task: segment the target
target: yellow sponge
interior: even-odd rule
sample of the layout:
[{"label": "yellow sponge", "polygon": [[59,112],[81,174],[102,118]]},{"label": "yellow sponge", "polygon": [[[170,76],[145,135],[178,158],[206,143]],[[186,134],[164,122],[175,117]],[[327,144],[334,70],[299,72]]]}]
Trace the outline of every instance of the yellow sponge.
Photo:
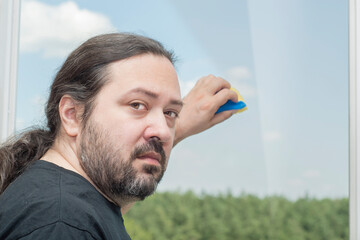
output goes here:
[{"label": "yellow sponge", "polygon": [[[238,101],[241,101],[245,103],[245,102],[243,98],[240,94],[239,91],[232,87],[230,89],[237,93],[238,97]],[[244,108],[243,106],[243,108],[238,110],[236,113],[239,113],[247,110],[248,109],[246,105],[246,103]]]}]

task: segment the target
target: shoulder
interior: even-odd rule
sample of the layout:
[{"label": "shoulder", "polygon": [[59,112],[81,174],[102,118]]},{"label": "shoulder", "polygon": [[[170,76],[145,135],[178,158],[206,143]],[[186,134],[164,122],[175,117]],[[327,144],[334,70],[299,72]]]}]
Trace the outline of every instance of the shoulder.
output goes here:
[{"label": "shoulder", "polygon": [[57,185],[58,174],[55,172],[44,171],[43,169],[30,166],[27,170],[14,181],[8,187],[0,196],[0,238],[7,238],[11,239],[11,235],[15,239],[47,224],[55,222],[58,220],[58,210],[59,202],[57,197],[59,192]]},{"label": "shoulder", "polygon": [[[80,233],[85,236],[88,234],[96,239],[103,239],[102,235],[106,233],[107,227],[103,219],[109,218],[115,220],[115,224],[119,224],[119,218],[116,208],[112,209],[99,193],[94,189],[92,185],[79,175],[77,174],[41,161],[38,161],[35,166],[32,166],[13,182],[0,197],[0,239],[14,239],[29,236],[33,239],[36,234],[42,235],[50,231],[55,233],[66,228],[68,233],[75,234]],[[65,237],[63,239],[73,239]]]},{"label": "shoulder", "polygon": [[91,232],[81,229],[76,228],[67,224],[66,223],[61,221],[57,221],[57,222],[46,225],[36,229],[16,239],[23,240],[34,240],[38,239],[59,240],[65,239],[70,240],[92,240],[99,239],[94,236]]}]

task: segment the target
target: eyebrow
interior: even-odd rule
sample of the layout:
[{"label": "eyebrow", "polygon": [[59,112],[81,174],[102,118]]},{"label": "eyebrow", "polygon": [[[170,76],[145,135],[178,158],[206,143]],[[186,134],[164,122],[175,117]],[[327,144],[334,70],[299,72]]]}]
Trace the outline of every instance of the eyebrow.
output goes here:
[{"label": "eyebrow", "polygon": [[[140,87],[138,88],[136,88],[129,91],[128,93],[141,93],[146,95],[150,97],[151,98],[155,99],[159,98],[159,95],[156,93],[150,91]],[[170,104],[174,105],[178,105],[182,107],[184,105],[182,101],[174,99],[171,99],[170,102]]]}]

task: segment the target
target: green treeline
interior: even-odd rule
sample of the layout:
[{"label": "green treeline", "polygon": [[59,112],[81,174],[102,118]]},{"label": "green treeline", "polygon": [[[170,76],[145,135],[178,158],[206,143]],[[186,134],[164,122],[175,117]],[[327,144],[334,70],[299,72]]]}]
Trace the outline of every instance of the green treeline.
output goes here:
[{"label": "green treeline", "polygon": [[276,196],[261,198],[251,195],[234,196],[231,194],[215,196],[204,194],[199,196],[191,192],[181,193],[166,192],[155,194],[144,201],[136,204],[124,217],[126,227],[132,239],[137,240],[230,240],[238,239],[243,240],[332,240],[349,239],[348,199],[324,199],[320,200],[307,197],[292,201],[282,197]]}]

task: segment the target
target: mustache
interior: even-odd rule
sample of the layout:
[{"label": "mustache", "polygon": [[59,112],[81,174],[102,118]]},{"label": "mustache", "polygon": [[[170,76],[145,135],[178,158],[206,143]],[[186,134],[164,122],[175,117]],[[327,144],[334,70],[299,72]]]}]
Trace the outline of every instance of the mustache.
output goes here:
[{"label": "mustache", "polygon": [[162,142],[156,139],[150,139],[148,142],[136,147],[135,148],[130,157],[131,160],[134,160],[139,156],[148,152],[152,152],[152,151],[157,153],[160,154],[161,157],[160,162],[162,166],[164,164],[166,160],[166,156],[165,151],[164,151]]}]

